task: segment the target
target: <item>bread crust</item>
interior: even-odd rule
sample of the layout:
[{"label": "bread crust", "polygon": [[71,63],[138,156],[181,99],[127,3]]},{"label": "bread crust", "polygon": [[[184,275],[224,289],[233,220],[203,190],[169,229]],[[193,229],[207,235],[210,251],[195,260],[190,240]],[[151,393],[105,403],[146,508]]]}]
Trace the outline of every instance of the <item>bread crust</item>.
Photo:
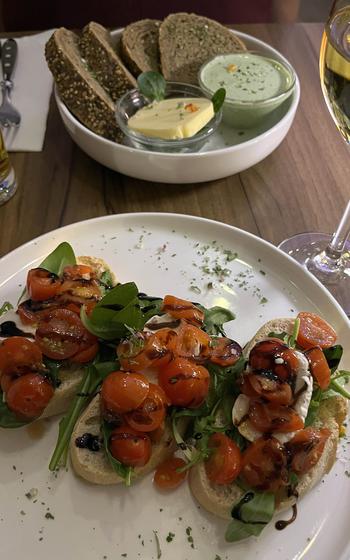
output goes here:
[{"label": "bread crust", "polygon": [[79,41],[79,47],[82,55],[94,76],[115,103],[124,93],[137,86],[135,78],[127,69],[112,46],[110,35],[109,31],[99,24],[95,22],[91,22],[83,28]]},{"label": "bread crust", "polygon": [[159,34],[159,28],[162,21],[151,19],[144,19],[130,24],[123,30],[121,40],[121,54],[125,63],[132,73],[136,76],[143,72],[150,71],[160,72]]},{"label": "bread crust", "polygon": [[[347,415],[348,405],[346,399],[339,395],[326,399],[321,402],[314,426],[318,428],[326,428],[330,430],[330,435],[318,463],[308,472],[300,477],[296,489],[300,498],[312,489],[331,469],[336,459],[336,455],[340,429]],[[231,519],[231,509],[240,500],[244,492],[234,483],[227,487],[211,484],[206,475],[204,463],[200,463],[191,469],[189,477],[190,488],[194,496],[204,509],[223,519]],[[256,343],[267,338],[270,332],[285,332],[292,334],[294,326],[294,319],[288,318],[280,318],[268,322],[261,327],[253,338],[244,348],[244,354],[246,358]],[[292,506],[296,501],[295,497],[280,496],[277,507],[275,512],[280,512]]]},{"label": "bread crust", "polygon": [[207,60],[215,55],[246,50],[245,44],[227,28],[215,21],[205,17],[194,14],[182,13],[168,15],[160,26],[159,37],[159,43],[162,73],[166,80],[196,84],[198,83],[197,75],[200,68]]},{"label": "bread crust", "polygon": [[45,46],[45,56],[50,70],[53,75],[58,92],[61,99],[72,113],[88,128],[97,134],[116,141],[121,141],[123,136],[116,123],[115,116],[115,105],[111,98],[89,71],[81,58],[79,47],[79,39],[76,34],[62,27],[54,32]]}]

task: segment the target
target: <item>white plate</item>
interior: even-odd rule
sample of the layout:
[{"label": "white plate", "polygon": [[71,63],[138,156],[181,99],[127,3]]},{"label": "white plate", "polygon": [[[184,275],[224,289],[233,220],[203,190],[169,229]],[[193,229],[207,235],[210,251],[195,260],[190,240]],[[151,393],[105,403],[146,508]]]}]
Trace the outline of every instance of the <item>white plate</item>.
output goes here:
[{"label": "white plate", "polygon": [[[56,102],[66,129],[79,147],[95,160],[114,170],[136,178],[163,183],[193,183],[214,180],[241,172],[259,162],[275,150],[287,134],[295,116],[300,96],[300,83],[296,76],[296,84],[292,95],[258,127],[243,131],[235,130],[223,124],[218,131],[198,153],[188,154],[171,154],[141,150],[115,143],[95,134],[79,122],[61,101],[55,88]],[[287,60],[280,53],[269,45],[249,35],[235,31],[249,49],[259,51],[283,61]],[[121,30],[112,32],[113,41],[117,42],[121,34]]]},{"label": "white plate", "polygon": [[[157,558],[154,530],[158,532],[163,560],[215,560],[217,554],[222,559],[296,560],[302,558],[324,560],[349,558],[349,524],[350,482],[345,474],[347,457],[337,462],[330,475],[299,504],[297,521],[280,533],[271,524],[260,537],[237,545],[226,545],[223,537],[226,524],[198,508],[185,483],[178,491],[162,495],[152,487],[152,476],[147,477],[129,489],[122,486],[111,487],[93,486],[75,477],[71,470],[59,473],[57,477],[48,474],[47,465],[56,437],[58,419],[52,419],[45,424],[45,434],[40,439],[32,440],[26,429],[0,432],[0,528],[1,558],[47,560],[77,559],[94,560],[126,558],[130,560]],[[103,257],[115,271],[121,281],[136,281],[140,289],[150,294],[162,295],[170,293],[197,300],[208,306],[217,304],[231,307],[238,316],[230,325],[229,333],[243,345],[266,320],[282,316],[294,316],[297,311],[304,309],[319,312],[333,324],[339,334],[340,343],[349,344],[350,332],[349,324],[344,314],[325,289],[292,260],[267,243],[247,233],[229,226],[203,219],[171,214],[131,214],[105,217],[71,225],[47,234],[19,248],[2,259],[0,270],[0,301],[9,300],[15,304],[24,282],[27,269],[36,264],[61,241],[68,240],[78,253]],[[200,268],[207,265],[211,269],[218,265],[229,271],[222,281],[214,274],[208,275]],[[28,500],[24,495],[32,488],[38,488],[37,503]],[[186,527],[191,527],[195,549],[191,548],[186,535]],[[229,262],[225,249],[238,253],[238,258]],[[343,366],[350,366],[350,351],[346,347]],[[176,534],[171,544],[165,541],[169,531]],[[200,295],[190,289],[191,285],[201,289]],[[45,518],[47,511],[52,513],[54,520]],[[208,289],[208,282],[213,282],[214,288]]]}]

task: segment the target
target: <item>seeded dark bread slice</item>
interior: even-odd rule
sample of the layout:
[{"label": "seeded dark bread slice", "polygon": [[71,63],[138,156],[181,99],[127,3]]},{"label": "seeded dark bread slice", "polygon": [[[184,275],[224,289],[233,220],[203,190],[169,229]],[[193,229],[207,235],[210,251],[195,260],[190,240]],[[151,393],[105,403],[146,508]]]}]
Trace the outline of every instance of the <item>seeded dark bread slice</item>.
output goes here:
[{"label": "seeded dark bread slice", "polygon": [[79,45],[82,56],[85,60],[89,69],[93,74],[96,79],[115,102],[116,100],[129,90],[136,87],[136,80],[124,65],[122,61],[112,46],[111,39],[109,31],[99,24],[95,22],[90,22],[83,30],[79,41]]},{"label": "seeded dark bread slice", "polygon": [[168,16],[161,24],[159,34],[159,43],[162,73],[166,80],[196,84],[198,72],[202,64],[215,55],[246,50],[245,44],[227,28],[212,20],[202,16],[184,13],[176,13]]},{"label": "seeded dark bread slice", "polygon": [[122,140],[122,134],[115,121],[115,104],[107,93],[91,74],[82,60],[79,49],[79,39],[76,34],[64,28],[59,28],[51,36],[45,47],[45,54],[48,65],[53,75],[57,89],[61,99],[72,113],[89,129],[102,136],[117,141]]},{"label": "seeded dark bread slice", "polygon": [[125,28],[122,34],[121,41],[121,52],[123,60],[132,73],[137,76],[142,72],[151,71],[160,72],[159,34],[159,27],[162,21],[150,19],[145,19],[132,23]]}]

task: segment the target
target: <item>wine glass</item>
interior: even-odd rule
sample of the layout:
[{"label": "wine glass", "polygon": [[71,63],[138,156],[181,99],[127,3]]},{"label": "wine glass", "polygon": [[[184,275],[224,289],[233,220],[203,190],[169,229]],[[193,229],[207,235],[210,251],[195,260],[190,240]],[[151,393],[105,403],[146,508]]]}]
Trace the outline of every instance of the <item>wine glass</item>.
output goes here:
[{"label": "wine glass", "polygon": [[[294,236],[282,242],[278,247],[302,264],[322,282],[339,302],[350,318],[350,240],[348,240],[350,232],[350,200],[349,200],[336,231],[331,235],[320,233],[302,233]],[[335,0],[323,33],[319,59],[321,86],[327,106],[339,131],[346,142],[350,146],[350,0]]]}]

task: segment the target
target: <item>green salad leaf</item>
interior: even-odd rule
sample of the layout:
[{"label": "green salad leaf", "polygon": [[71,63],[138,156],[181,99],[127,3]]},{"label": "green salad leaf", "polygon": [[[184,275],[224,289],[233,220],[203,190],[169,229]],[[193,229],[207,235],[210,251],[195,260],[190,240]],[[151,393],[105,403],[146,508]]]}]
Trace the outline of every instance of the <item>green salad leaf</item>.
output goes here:
[{"label": "green salad leaf", "polygon": [[85,372],[78,391],[75,396],[70,405],[66,415],[62,418],[59,424],[59,432],[55,448],[49,464],[49,470],[54,471],[61,465],[65,465],[68,450],[71,436],[75,425],[81,413],[95,394],[103,380],[108,374],[118,369],[120,365],[115,361],[89,365],[85,368]]},{"label": "green salad leaf", "polygon": [[10,303],[11,302],[5,301],[0,308],[0,317],[6,313],[10,310],[14,308],[12,304]]},{"label": "green salad leaf", "polygon": [[225,100],[226,95],[226,91],[225,88],[219,88],[213,95],[211,99],[211,100],[213,104],[214,112],[217,113],[221,108]]},{"label": "green salad leaf", "polygon": [[102,432],[103,436],[104,450],[111,466],[116,473],[125,481],[126,486],[131,486],[131,478],[133,470],[132,467],[126,466],[112,456],[109,449],[109,440],[114,427],[110,424],[104,420],[102,422]]},{"label": "green salad leaf", "polygon": [[329,348],[323,349],[323,353],[327,361],[328,365],[331,370],[333,374],[337,369],[341,360],[343,353],[343,348],[342,346],[338,344],[333,346]]},{"label": "green salad leaf", "polygon": [[137,81],[139,89],[143,95],[151,101],[160,101],[165,98],[166,83],[165,78],[158,72],[152,71],[148,71],[142,73],[138,76]]},{"label": "green salad leaf", "polygon": [[67,266],[76,264],[76,258],[73,250],[71,246],[68,242],[63,242],[57,246],[55,250],[50,253],[39,266],[44,269],[58,276],[62,274],[64,268]]},{"label": "green salad leaf", "polygon": [[81,319],[85,327],[96,336],[104,340],[113,340],[125,337],[131,332],[141,330],[148,319],[159,312],[162,300],[159,298],[152,298],[148,299],[139,296],[138,288],[134,282],[128,282],[130,283],[120,284],[109,290],[106,294],[95,307],[89,317],[83,305],[81,309]]},{"label": "green salad leaf", "polygon": [[225,308],[217,306],[208,309],[204,309],[204,330],[210,335],[225,335],[223,324],[227,322],[235,319],[235,315],[229,310]]},{"label": "green salad leaf", "polygon": [[226,529],[225,538],[227,542],[236,542],[252,536],[258,536],[273,517],[275,509],[275,498],[274,494],[267,492],[257,492],[249,490],[238,503],[233,508],[231,514],[233,518]]}]

